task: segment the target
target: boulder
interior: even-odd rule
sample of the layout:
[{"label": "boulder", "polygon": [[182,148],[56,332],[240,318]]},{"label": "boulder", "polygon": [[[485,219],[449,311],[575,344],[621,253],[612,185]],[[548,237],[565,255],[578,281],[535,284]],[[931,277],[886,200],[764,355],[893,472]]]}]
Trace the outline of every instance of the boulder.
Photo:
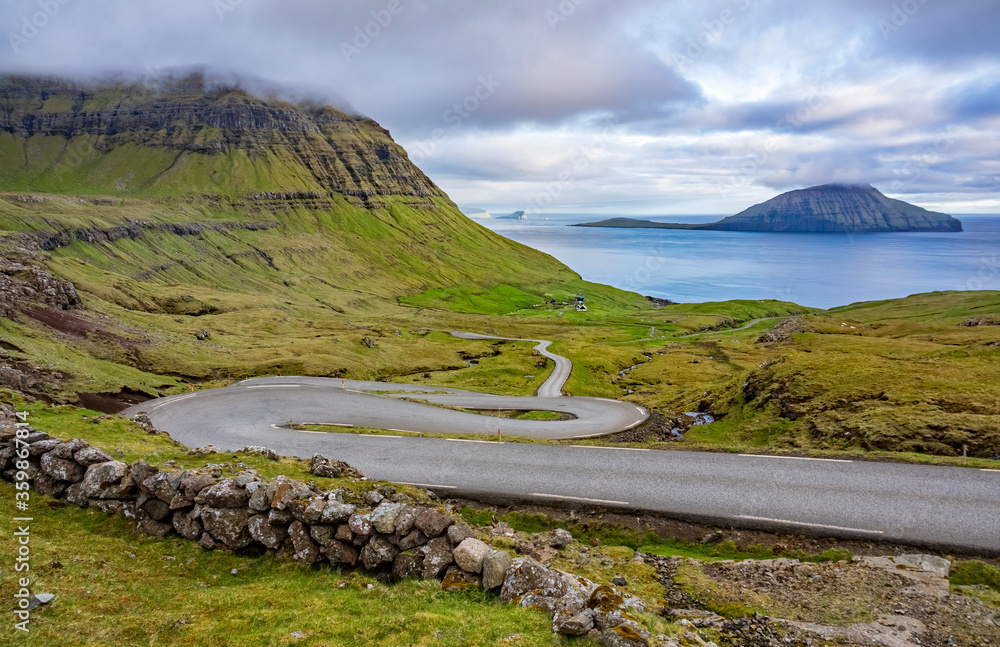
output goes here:
[{"label": "boulder", "polygon": [[52,497],[59,497],[66,489],[71,484],[67,481],[57,480],[43,471],[36,475],[32,484],[38,493]]},{"label": "boulder", "polygon": [[88,467],[81,483],[81,494],[88,499],[121,499],[128,498],[130,488],[121,482],[128,466],[116,460],[103,463],[95,464]]},{"label": "boulder", "polygon": [[181,481],[178,490],[178,496],[193,502],[200,492],[216,483],[218,479],[212,474],[195,470],[192,470],[187,472]]},{"label": "boulder", "polygon": [[343,564],[354,567],[358,560],[358,553],[356,549],[349,544],[338,540],[334,540],[320,548],[332,564]]},{"label": "boulder", "polygon": [[186,539],[194,541],[198,540],[204,532],[204,528],[199,518],[195,517],[191,512],[177,511],[173,513],[172,523],[174,528],[177,533]]},{"label": "boulder", "polygon": [[501,601],[508,603],[528,593],[549,597],[560,598],[568,592],[569,587],[559,573],[543,566],[530,558],[526,558],[518,564],[511,565],[500,593]]},{"label": "boulder", "polygon": [[217,544],[209,532],[205,532],[199,540],[199,544],[205,549],[210,550],[216,548]]},{"label": "boulder", "polygon": [[453,566],[448,568],[442,581],[441,586],[442,590],[456,592],[477,588],[480,583],[480,577],[463,569]]},{"label": "boulder", "polygon": [[[54,454],[55,457],[67,460],[74,460],[74,453],[90,446],[88,443],[80,439],[73,439],[69,441],[61,442],[52,449],[50,453]],[[105,462],[112,459],[108,457],[103,460],[94,462]]]},{"label": "boulder", "polygon": [[292,514],[287,510],[280,510],[272,508],[267,515],[269,524],[275,526],[282,526],[286,527],[291,524],[295,520]]},{"label": "boulder", "polygon": [[454,522],[452,518],[437,511],[431,508],[425,508],[418,513],[415,522],[416,527],[422,531],[428,538],[436,538],[443,534]]},{"label": "boulder", "polygon": [[391,544],[383,537],[376,535],[364,546],[361,552],[360,557],[362,563],[367,570],[374,570],[383,565],[392,563],[395,557],[399,553],[399,549]]},{"label": "boulder", "polygon": [[573,536],[569,531],[560,528],[553,531],[549,542],[549,546],[555,548],[560,549],[565,547],[573,541]]},{"label": "boulder", "polygon": [[28,441],[29,445],[28,449],[29,457],[35,458],[52,451],[64,443],[60,439],[46,438],[34,442]]},{"label": "boulder", "polygon": [[246,508],[215,508],[206,506],[201,509],[200,518],[207,532],[231,550],[239,550],[249,545],[254,540],[249,532],[248,525],[250,514]]},{"label": "boulder", "polygon": [[163,501],[169,505],[176,495],[181,481],[183,477],[183,473],[179,472],[175,473],[171,472],[159,472],[142,481],[139,485],[141,490],[148,495],[153,496]]},{"label": "boulder", "polygon": [[85,467],[95,464],[111,461],[112,457],[96,447],[85,446],[77,450],[73,455],[73,460]]},{"label": "boulder", "polygon": [[354,534],[347,523],[343,523],[339,525],[338,524],[335,535],[335,539],[344,542],[353,542]]},{"label": "boulder", "polygon": [[370,506],[376,506],[384,500],[385,496],[380,492],[376,490],[371,490],[364,493],[363,497],[364,503]]},{"label": "boulder", "polygon": [[89,500],[83,489],[83,483],[81,482],[69,486],[65,491],[66,500],[71,503],[83,507],[87,507],[89,504]]},{"label": "boulder", "polygon": [[348,524],[351,530],[355,535],[370,536],[374,531],[374,529],[367,514],[359,514],[355,513],[349,519]]},{"label": "boulder", "polygon": [[270,481],[267,486],[265,495],[271,502],[271,507],[280,510],[284,510],[291,501],[310,497],[314,492],[312,488],[305,484],[280,475]]},{"label": "boulder", "polygon": [[168,504],[157,498],[153,498],[148,500],[142,507],[145,514],[156,521],[162,521],[168,517],[171,513],[169,504]]},{"label": "boulder", "polygon": [[649,643],[648,640],[649,634],[636,625],[630,624],[624,624],[602,630],[600,636],[601,643],[606,647],[648,647]]},{"label": "boulder", "polygon": [[225,479],[200,491],[194,498],[194,502],[213,508],[243,508],[248,506],[250,496],[244,487],[239,486],[231,479]]},{"label": "boulder", "polygon": [[323,512],[327,504],[326,499],[320,495],[307,498],[294,500],[287,504],[287,508],[297,520],[308,525],[319,523]]},{"label": "boulder", "polygon": [[427,543],[427,537],[419,530],[414,530],[404,537],[398,540],[397,544],[401,550],[406,551],[423,545]]},{"label": "boulder", "polygon": [[378,533],[385,534],[392,534],[396,532],[395,523],[396,519],[405,506],[404,504],[387,501],[383,501],[370,513],[369,517],[373,527]]},{"label": "boulder", "polygon": [[419,578],[423,570],[423,556],[419,554],[403,552],[396,556],[393,563],[392,573],[394,580],[400,580],[412,578]]},{"label": "boulder", "polygon": [[121,516],[130,519],[136,519],[139,517],[138,508],[134,501],[130,500],[91,500],[83,507],[91,506],[107,514]]},{"label": "boulder", "polygon": [[129,465],[125,475],[122,480],[123,486],[129,488],[138,486],[151,476],[155,474],[159,471],[157,467],[150,466],[144,460],[139,459]]},{"label": "boulder", "polygon": [[265,514],[257,514],[250,517],[248,523],[248,529],[252,538],[270,549],[278,549],[288,536],[288,531],[287,526],[281,525],[272,525],[269,521],[269,515]]},{"label": "boulder", "polygon": [[553,631],[562,635],[582,636],[594,629],[594,618],[592,609],[584,609],[578,613],[570,615],[557,611],[553,618]]},{"label": "boulder", "polygon": [[470,537],[463,540],[453,551],[455,561],[460,568],[469,573],[478,574],[482,573],[484,561],[486,556],[490,551],[490,547],[485,543],[473,537]]},{"label": "boulder", "polygon": [[411,506],[405,506],[397,516],[395,522],[395,531],[397,536],[401,538],[408,535],[414,530],[416,520],[419,510]]},{"label": "boulder", "polygon": [[310,468],[310,472],[315,475],[326,478],[340,478],[342,474],[342,469],[337,463],[319,454],[315,454],[311,459]]},{"label": "boulder", "polygon": [[165,523],[155,520],[148,516],[144,516],[137,525],[136,532],[160,538],[164,537],[172,531],[173,527],[171,523]]},{"label": "boulder", "polygon": [[293,557],[297,560],[310,564],[314,564],[322,560],[324,556],[320,549],[320,547],[312,538],[309,532],[309,528],[300,521],[295,521],[288,527],[288,535],[292,542],[294,549],[294,553]]},{"label": "boulder", "polygon": [[[268,497],[269,490],[266,486],[257,488],[252,494],[248,504],[251,509],[257,512],[267,512],[271,507],[271,501]],[[273,497],[273,490],[271,493]]]},{"label": "boulder", "polygon": [[482,583],[484,589],[491,590],[502,586],[505,580],[507,571],[512,564],[512,560],[510,556],[506,551],[500,550],[490,550],[484,558],[482,572],[483,576]]},{"label": "boulder", "polygon": [[322,546],[326,545],[335,540],[336,526],[325,524],[317,524],[309,527],[310,534],[313,539]]},{"label": "boulder", "polygon": [[328,501],[319,520],[321,523],[328,524],[343,523],[348,521],[351,516],[357,511],[354,505],[336,501]]},{"label": "boulder", "polygon": [[424,579],[435,579],[441,576],[445,569],[455,561],[450,543],[446,537],[439,537],[430,541],[421,549],[423,556],[423,573],[422,575]]},{"label": "boulder", "polygon": [[451,543],[456,546],[460,545],[465,539],[477,536],[467,524],[459,524],[457,523],[450,526],[447,530],[447,534]]}]

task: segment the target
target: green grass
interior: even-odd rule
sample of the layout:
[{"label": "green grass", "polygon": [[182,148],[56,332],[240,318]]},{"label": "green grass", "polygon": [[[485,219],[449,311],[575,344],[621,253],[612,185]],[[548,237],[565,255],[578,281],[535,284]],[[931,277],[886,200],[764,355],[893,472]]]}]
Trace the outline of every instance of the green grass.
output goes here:
[{"label": "green grass", "polygon": [[979,585],[987,586],[1000,594],[1000,567],[977,560],[955,562],[951,567],[950,581],[953,586]]}]

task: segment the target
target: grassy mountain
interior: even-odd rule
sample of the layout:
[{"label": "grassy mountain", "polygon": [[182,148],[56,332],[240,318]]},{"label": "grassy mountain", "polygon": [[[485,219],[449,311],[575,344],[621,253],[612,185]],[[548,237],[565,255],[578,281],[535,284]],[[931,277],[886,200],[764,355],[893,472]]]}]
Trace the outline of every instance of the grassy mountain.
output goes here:
[{"label": "grassy mountain", "polygon": [[[72,281],[86,308],[54,315],[23,301],[12,318],[0,320],[0,332],[18,359],[76,377],[70,390],[145,390],[180,378],[254,374],[277,370],[375,377],[428,365],[432,346],[393,353],[361,351],[363,338],[387,336],[381,347],[406,344],[398,325],[370,325],[389,314],[413,324],[413,310],[400,303],[413,298],[415,307],[503,313],[587,289],[597,304],[634,310],[642,299],[604,286],[587,286],[574,272],[545,254],[503,238],[463,216],[443,192],[410,162],[404,150],[374,121],[331,108],[259,96],[194,75],[151,86],[114,83],[82,84],[60,80],[13,77],[0,78],[0,247],[6,257],[11,281],[26,272],[50,272],[52,281]],[[427,325],[442,323],[428,315]]]}]

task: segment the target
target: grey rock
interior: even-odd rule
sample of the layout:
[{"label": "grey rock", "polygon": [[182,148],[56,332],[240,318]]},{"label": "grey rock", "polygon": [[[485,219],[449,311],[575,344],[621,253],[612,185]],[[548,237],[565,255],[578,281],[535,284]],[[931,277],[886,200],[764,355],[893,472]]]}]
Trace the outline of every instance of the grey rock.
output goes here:
[{"label": "grey rock", "polygon": [[611,583],[615,586],[627,586],[628,583],[626,579],[622,577],[613,577]]},{"label": "grey rock", "polygon": [[199,543],[204,549],[211,550],[217,547],[217,543],[211,535],[206,531],[199,540]]},{"label": "grey rock", "polygon": [[348,524],[351,530],[355,535],[370,536],[375,531],[370,521],[369,515],[355,513],[349,519]]},{"label": "grey rock", "polygon": [[527,558],[519,564],[512,565],[508,571],[500,595],[501,601],[508,603],[528,593],[532,593],[548,597],[560,598],[566,594],[569,589],[568,585],[558,573],[543,566],[531,558]]},{"label": "grey rock", "polygon": [[30,457],[37,457],[52,451],[64,443],[58,439],[47,438],[49,439],[40,440],[29,445],[28,452]]},{"label": "grey rock", "polygon": [[454,558],[450,543],[446,537],[439,537],[429,541],[421,550],[423,555],[424,567],[422,575],[424,579],[435,579],[440,577],[450,565],[454,562]]},{"label": "grey rock", "polygon": [[201,509],[200,518],[207,532],[231,550],[240,550],[250,544],[253,539],[249,532],[248,526],[250,514],[246,508],[215,508],[206,506]]},{"label": "grey rock", "polygon": [[250,517],[248,524],[248,528],[252,538],[270,549],[278,549],[288,536],[287,526],[283,525],[272,525],[269,520],[269,515],[265,514],[257,514]]},{"label": "grey rock", "polygon": [[310,535],[308,527],[300,521],[295,521],[289,526],[288,533],[294,547],[294,558],[308,564],[314,564],[320,561],[324,558],[324,554],[320,551],[320,546],[314,541]]},{"label": "grey rock", "polygon": [[111,461],[88,466],[81,484],[81,493],[88,499],[122,499],[128,497],[130,488],[123,486],[122,480],[126,473],[127,465],[118,461]]},{"label": "grey rock", "polygon": [[325,524],[317,524],[309,527],[310,534],[313,539],[322,546],[324,546],[335,540],[336,526]]},{"label": "grey rock", "polygon": [[320,548],[332,564],[343,564],[351,566],[357,565],[358,557],[358,551],[351,545],[338,540],[334,540]]},{"label": "grey rock", "polygon": [[327,504],[326,499],[320,496],[294,500],[287,504],[287,508],[297,520],[308,525],[318,523]]},{"label": "grey rock", "polygon": [[145,515],[137,525],[136,532],[160,538],[164,537],[172,531],[173,527],[171,523],[163,523]]},{"label": "grey rock", "polygon": [[274,526],[284,526],[286,527],[295,520],[290,511],[286,510],[280,510],[272,508],[268,514],[268,523]]},{"label": "grey rock", "polygon": [[441,590],[456,592],[477,588],[480,584],[481,578],[476,574],[468,572],[456,566],[447,568],[441,584]]},{"label": "grey rock", "polygon": [[557,529],[552,533],[552,537],[549,544],[551,547],[560,549],[571,543],[573,541],[573,537],[571,533],[564,529]]},{"label": "grey rock", "polygon": [[396,556],[393,563],[392,573],[394,580],[400,580],[421,577],[423,570],[423,556],[418,554],[403,552]]},{"label": "grey rock", "polygon": [[70,485],[65,491],[66,500],[71,503],[83,507],[87,507],[89,504],[89,500],[83,489],[83,482]]},{"label": "grey rock", "polygon": [[194,498],[195,502],[214,508],[242,508],[248,505],[250,497],[245,488],[239,486],[231,479],[225,479],[203,490]]},{"label": "grey rock", "polygon": [[145,480],[139,485],[142,491],[163,501],[169,505],[176,495],[179,485],[179,480],[175,478],[176,474],[171,472],[158,472]]},{"label": "grey rock", "polygon": [[259,512],[267,512],[271,507],[271,502],[267,495],[268,491],[268,487],[258,487],[252,494],[248,503],[248,506],[253,510]]},{"label": "grey rock", "polygon": [[397,517],[405,506],[403,504],[387,501],[383,501],[370,513],[369,517],[372,525],[377,532],[383,534],[392,534],[396,532],[395,522]]},{"label": "grey rock", "polygon": [[436,538],[443,534],[454,522],[452,518],[437,511],[431,508],[424,508],[418,514],[415,521],[415,525],[419,529],[429,538]]},{"label": "grey rock", "polygon": [[[60,443],[53,448],[50,453],[54,454],[55,457],[68,460],[75,460],[74,453],[85,448],[90,447],[88,443],[80,439],[72,439],[72,440]],[[112,459],[109,457],[95,462],[105,462]]]},{"label": "grey rock", "polygon": [[507,571],[512,564],[512,560],[510,556],[506,551],[500,550],[491,550],[486,555],[483,562],[483,575],[482,584],[485,589],[491,590],[502,586],[505,580]]},{"label": "grey rock", "polygon": [[325,524],[342,523],[348,521],[351,516],[355,513],[356,509],[355,505],[334,501],[328,501],[324,508],[319,521]]},{"label": "grey rock", "polygon": [[87,446],[77,450],[73,455],[73,459],[82,466],[87,467],[91,465],[106,462],[113,460],[111,456],[99,449],[94,447]]},{"label": "grey rock", "polygon": [[401,539],[398,540],[397,545],[401,550],[406,551],[423,545],[427,543],[427,537],[419,530],[413,530],[413,531]]},{"label": "grey rock", "polygon": [[154,498],[147,501],[142,507],[145,513],[150,517],[156,521],[162,521],[168,517],[171,513],[169,504],[166,503],[159,499]]},{"label": "grey rock", "polygon": [[88,505],[101,511],[106,514],[120,516],[130,519],[139,519],[138,507],[133,500],[88,500]]},{"label": "grey rock", "polygon": [[376,506],[382,502],[385,497],[382,493],[376,490],[370,490],[363,495],[363,499],[365,503],[370,506]]},{"label": "grey rock", "polygon": [[47,474],[43,471],[36,475],[32,483],[36,491],[41,494],[52,497],[59,497],[66,489],[70,484],[68,481],[58,480]]},{"label": "grey rock", "polygon": [[447,531],[447,534],[452,544],[456,546],[460,545],[464,540],[471,537],[475,537],[475,534],[467,524],[459,524],[457,523],[450,526]]},{"label": "grey rock", "polygon": [[315,454],[311,459],[310,472],[317,476],[328,478],[340,478],[342,474],[342,469],[333,461],[319,454]]},{"label": "grey rock", "polygon": [[354,534],[349,525],[345,523],[343,523],[339,525],[338,524],[335,535],[335,539],[344,542],[353,542]]},{"label": "grey rock", "polygon": [[361,552],[360,557],[362,563],[367,570],[374,570],[383,565],[392,563],[395,557],[399,553],[399,549],[391,544],[383,536],[375,535],[364,547]]},{"label": "grey rock", "polygon": [[123,478],[123,486],[130,488],[138,486],[151,476],[155,474],[159,471],[157,467],[148,465],[144,460],[139,459],[129,465],[126,474]]},{"label": "grey rock", "polygon": [[600,636],[601,643],[606,647],[648,647],[648,643],[649,634],[643,630],[634,623],[626,623],[624,624],[607,628],[601,631]]},{"label": "grey rock", "polygon": [[305,484],[288,478],[284,476],[278,476],[271,480],[267,487],[266,495],[271,501],[272,508],[283,510],[293,501],[310,497],[314,492],[312,488]]},{"label": "grey rock", "polygon": [[175,531],[181,536],[189,540],[195,541],[199,539],[204,532],[204,528],[199,518],[193,517],[190,512],[177,511],[173,513],[172,523]]},{"label": "grey rock", "polygon": [[418,509],[411,506],[405,506],[397,516],[395,522],[395,531],[398,537],[403,537],[408,535],[413,531],[418,513]]},{"label": "grey rock", "polygon": [[485,543],[473,537],[470,537],[463,540],[453,551],[455,561],[460,568],[468,573],[479,574],[482,572],[484,562],[486,555],[490,552],[490,547]]}]

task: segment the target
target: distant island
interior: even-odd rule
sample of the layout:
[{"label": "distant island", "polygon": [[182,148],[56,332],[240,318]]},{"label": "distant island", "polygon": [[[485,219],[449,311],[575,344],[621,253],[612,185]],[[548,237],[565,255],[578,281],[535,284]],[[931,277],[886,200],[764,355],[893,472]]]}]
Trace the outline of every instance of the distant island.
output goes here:
[{"label": "distant island", "polygon": [[962,232],[962,223],[951,216],[887,197],[870,185],[829,184],[788,192],[715,223],[703,224],[664,223],[620,217],[596,222],[571,225],[586,227],[637,228],[805,233],[945,232]]}]

